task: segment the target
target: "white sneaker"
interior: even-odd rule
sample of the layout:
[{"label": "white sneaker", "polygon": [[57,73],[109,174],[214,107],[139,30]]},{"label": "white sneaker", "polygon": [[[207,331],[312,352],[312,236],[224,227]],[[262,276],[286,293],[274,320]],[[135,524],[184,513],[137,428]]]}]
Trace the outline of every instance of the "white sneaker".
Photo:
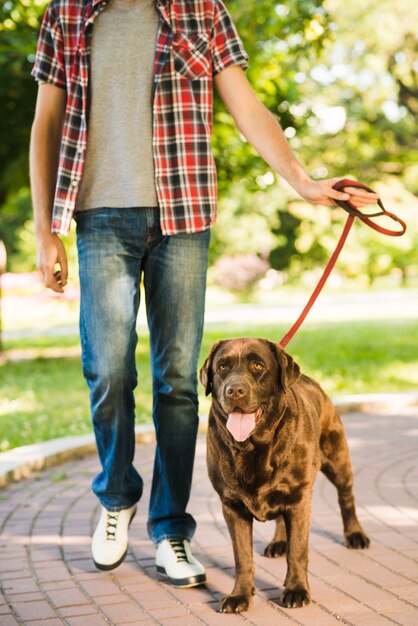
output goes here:
[{"label": "white sneaker", "polygon": [[196,560],[193,556],[190,549],[190,545],[188,540],[164,540],[158,544],[156,558],[156,568],[158,572],[168,577],[170,583],[177,587],[191,587],[206,583],[206,578],[205,571],[203,565]]},{"label": "white sneaker", "polygon": [[92,550],[93,560],[96,567],[101,570],[110,570],[115,568],[122,563],[126,555],[128,547],[128,530],[132,520],[136,513],[137,507],[135,503],[132,507],[115,512],[109,511],[106,508],[102,507],[101,515],[97,526],[92,538]]}]

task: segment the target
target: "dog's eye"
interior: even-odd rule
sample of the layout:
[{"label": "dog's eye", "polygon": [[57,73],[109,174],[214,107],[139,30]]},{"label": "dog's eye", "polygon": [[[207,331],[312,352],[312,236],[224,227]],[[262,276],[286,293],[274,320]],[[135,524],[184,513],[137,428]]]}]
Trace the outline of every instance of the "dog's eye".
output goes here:
[{"label": "dog's eye", "polygon": [[227,365],[224,363],[219,363],[217,367],[217,371],[221,373],[223,373],[227,371]]},{"label": "dog's eye", "polygon": [[264,366],[260,363],[255,361],[254,363],[253,361],[253,367],[256,371],[260,372],[264,370]]}]

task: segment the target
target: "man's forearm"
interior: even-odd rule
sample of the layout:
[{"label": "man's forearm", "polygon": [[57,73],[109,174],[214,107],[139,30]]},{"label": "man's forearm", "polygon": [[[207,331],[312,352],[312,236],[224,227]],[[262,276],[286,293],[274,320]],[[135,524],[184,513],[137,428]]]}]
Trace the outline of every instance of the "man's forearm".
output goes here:
[{"label": "man's forearm", "polygon": [[278,121],[258,99],[244,73],[240,67],[234,66],[218,74],[215,78],[215,83],[220,95],[233,118],[238,129],[269,165],[289,182],[297,191],[311,180],[292,151]]},{"label": "man's forearm", "polygon": [[241,67],[237,66],[232,66],[215,75],[215,84],[220,95],[240,131],[254,147],[269,165],[289,182],[302,198],[314,204],[334,205],[335,200],[349,200],[353,206],[360,207],[377,201],[378,195],[353,187],[347,187],[343,192],[335,190],[333,186],[338,178],[315,181],[310,178],[292,151],[278,121],[264,106],[258,99],[251,87]]},{"label": "man's forearm", "polygon": [[52,209],[55,191],[62,127],[55,121],[42,119],[35,119],[32,127],[30,147],[30,176],[36,235],[41,236],[50,232],[51,226]]},{"label": "man's forearm", "polygon": [[310,178],[292,151],[280,125],[278,121],[273,115],[257,98],[253,97],[247,100],[244,106],[235,117],[235,122],[240,131],[253,146],[265,161],[297,190],[301,188]]},{"label": "man's forearm", "polygon": [[[49,84],[43,84],[39,88],[34,122],[32,128],[30,147],[30,170],[31,186],[37,244],[37,265],[43,277],[45,285],[56,292],[61,293],[67,281],[68,271],[65,248],[59,237],[51,232],[52,210],[54,199],[63,125],[66,103],[66,95],[65,91]],[[55,269],[58,264],[59,269]]]}]

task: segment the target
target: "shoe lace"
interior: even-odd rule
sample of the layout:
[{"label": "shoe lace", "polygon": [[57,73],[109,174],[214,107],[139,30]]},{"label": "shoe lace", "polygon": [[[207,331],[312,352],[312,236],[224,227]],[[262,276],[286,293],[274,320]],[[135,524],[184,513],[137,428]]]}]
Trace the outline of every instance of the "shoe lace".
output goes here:
[{"label": "shoe lace", "polygon": [[180,540],[169,540],[170,544],[176,556],[177,562],[188,562],[187,554],[186,553],[185,548],[184,541]]},{"label": "shoe lace", "polygon": [[116,533],[119,515],[119,512],[107,512],[106,529],[106,540],[111,540],[116,541]]}]

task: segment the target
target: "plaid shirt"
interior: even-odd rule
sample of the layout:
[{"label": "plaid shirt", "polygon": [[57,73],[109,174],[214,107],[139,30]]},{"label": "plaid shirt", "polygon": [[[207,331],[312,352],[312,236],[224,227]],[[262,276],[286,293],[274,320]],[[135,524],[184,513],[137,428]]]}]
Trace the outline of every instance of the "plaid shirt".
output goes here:
[{"label": "plaid shirt", "polygon": [[[212,129],[213,75],[232,65],[247,66],[248,57],[228,12],[221,0],[156,0],[160,16],[155,55],[154,72],[153,137],[155,181],[160,210],[161,231],[168,235],[184,232],[198,232],[208,228],[215,222],[217,197],[216,171],[210,143]],[[76,204],[79,184],[83,173],[88,133],[87,116],[89,100],[88,80],[93,26],[95,19],[108,4],[108,0],[52,0],[46,11],[40,33],[36,58],[32,74],[40,83],[50,83],[67,90],[67,103],[60,155],[52,220],[52,232],[67,234]]]}]

